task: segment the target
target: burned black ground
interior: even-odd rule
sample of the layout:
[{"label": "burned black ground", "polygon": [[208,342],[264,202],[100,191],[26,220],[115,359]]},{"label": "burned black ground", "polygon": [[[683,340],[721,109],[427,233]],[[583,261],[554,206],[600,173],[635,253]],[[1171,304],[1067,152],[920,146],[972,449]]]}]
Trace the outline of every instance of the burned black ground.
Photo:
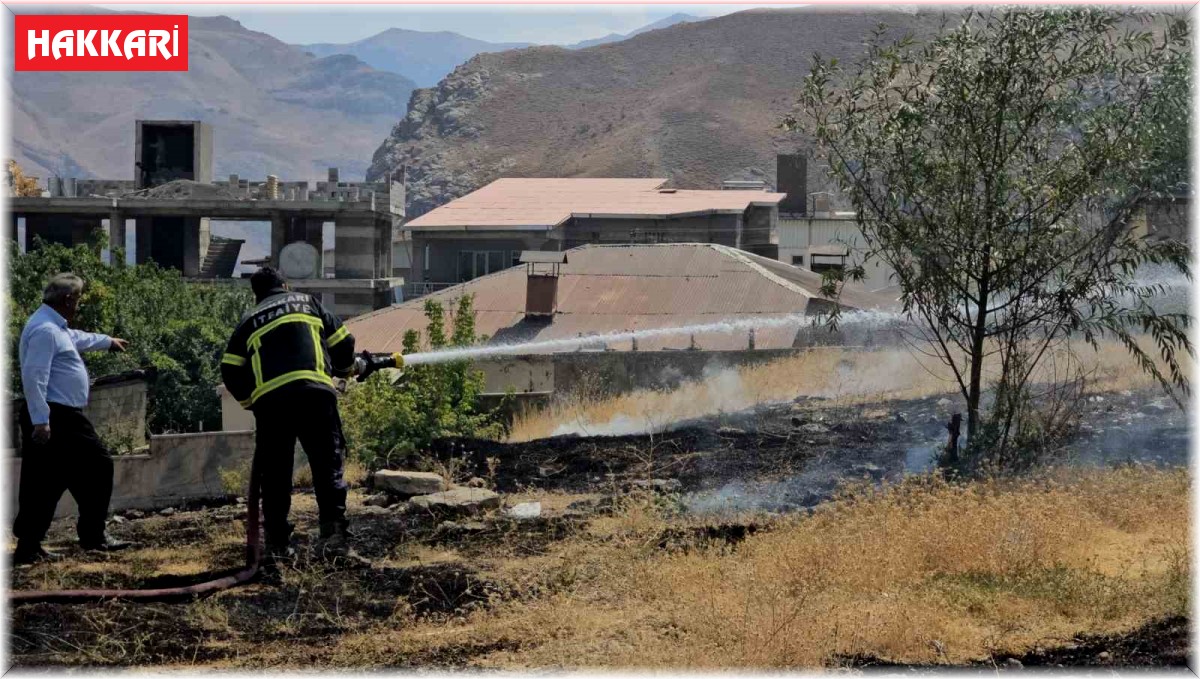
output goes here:
[{"label": "burned black ground", "polygon": [[[318,521],[308,493],[300,492],[295,503],[299,556],[251,584],[187,606],[160,604],[32,605],[10,610],[10,648],[15,666],[271,666],[273,656],[318,667],[336,667],[346,659],[331,650],[340,639],[381,627],[403,626],[417,620],[448,621],[500,602],[547,596],[559,586],[552,580],[513,581],[492,568],[499,559],[537,558],[607,514],[620,510],[632,483],[652,479],[678,480],[680,492],[660,499],[678,510],[705,512],[726,502],[734,507],[781,512],[818,504],[847,479],[887,480],[914,470],[943,440],[948,406],[937,398],[846,406],[811,399],[688,423],[661,434],[605,438],[563,437],[515,445],[484,441],[441,441],[432,452],[443,460],[468,457],[464,475],[485,475],[488,457],[499,458],[493,481],[500,492],[580,494],[581,499],[533,519],[517,520],[498,513],[447,521],[444,517],[361,506],[363,490],[354,490],[351,508],[355,547],[369,565],[335,566],[314,557],[312,539]],[[66,553],[67,563],[15,570],[9,575],[12,588],[164,586],[192,582],[201,575],[156,572],[155,560],[192,552],[207,572],[238,567],[244,551],[240,541],[245,504],[182,508],[168,515],[132,513],[109,528],[116,537],[136,540],[151,552],[87,555],[72,545],[72,522],[56,521],[50,546]],[[1112,394],[1088,403],[1078,447],[1063,452],[1064,459],[1101,464],[1131,460],[1167,465],[1186,459],[1187,421],[1152,394]],[[1186,649],[1187,621],[1176,619],[1113,637],[1082,637],[1068,644],[1014,657],[1022,664],[1132,666],[1177,664]],[[745,521],[714,516],[695,525],[672,527],[646,540],[666,553],[735,548],[759,532],[771,530],[770,519]],[[463,667],[492,652],[518,650],[519,642],[439,645],[400,656],[360,656],[361,662],[378,667]],[[883,660],[830,659],[832,665],[874,666]],[[421,562],[422,550],[437,550],[446,560]],[[1098,442],[1123,440],[1120,450]]]}]

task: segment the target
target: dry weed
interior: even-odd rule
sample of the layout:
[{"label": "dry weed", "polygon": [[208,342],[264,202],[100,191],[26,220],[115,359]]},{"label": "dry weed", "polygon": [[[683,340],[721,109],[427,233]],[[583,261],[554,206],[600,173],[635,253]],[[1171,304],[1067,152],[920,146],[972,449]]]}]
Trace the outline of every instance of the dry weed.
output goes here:
[{"label": "dry weed", "polygon": [[[915,399],[958,391],[949,369],[904,347],[865,351],[831,347],[816,347],[796,355],[764,364],[717,370],[701,381],[689,382],[672,391],[640,390],[613,397],[597,397],[584,393],[557,402],[544,409],[518,412],[509,437],[511,441],[526,441],[559,434],[616,435],[661,430],[665,425],[682,420],[744,410],[763,403],[787,401],[802,396],[829,398],[836,405],[864,404],[891,399]],[[1154,387],[1153,379],[1141,371],[1124,348],[1115,343],[1105,343],[1098,352],[1086,347],[1073,347],[1079,367],[1091,374],[1089,382],[1091,391],[1116,391]],[[1068,360],[1065,347],[1044,361],[1033,382],[1046,381]]]},{"label": "dry weed", "polygon": [[[918,477],[884,490],[859,489],[813,515],[790,518],[746,540],[737,550],[703,549],[671,554],[656,549],[656,537],[666,525],[678,525],[651,503],[633,503],[620,514],[595,521],[585,535],[565,543],[541,567],[553,594],[477,613],[453,631],[455,643],[499,648],[478,662],[498,667],[642,667],[671,668],[831,666],[845,656],[868,655],[908,662],[958,663],[1065,639],[1080,631],[1110,632],[1132,627],[1152,617],[1186,611],[1189,587],[1188,478],[1183,470],[1128,469],[1104,471],[1058,471],[1030,480],[994,480],[965,485]],[[399,634],[412,644],[422,632],[419,627]]]}]

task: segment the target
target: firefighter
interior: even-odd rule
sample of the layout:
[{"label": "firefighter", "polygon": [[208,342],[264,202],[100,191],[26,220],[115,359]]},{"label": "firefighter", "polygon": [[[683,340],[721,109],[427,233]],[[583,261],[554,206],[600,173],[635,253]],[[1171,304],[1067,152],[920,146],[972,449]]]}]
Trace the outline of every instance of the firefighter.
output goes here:
[{"label": "firefighter", "polygon": [[276,559],[294,554],[291,545],[292,525],[287,521],[290,507],[294,450],[298,438],[310,464],[319,512],[321,549],[326,556],[348,556],[346,509],[347,485],[343,477],[345,445],[333,379],[349,377],[354,365],[354,339],[342,322],[310,295],[289,290],[283,278],[272,267],[263,267],[251,276],[251,285],[258,305],[244,317],[230,339],[221,361],[222,379],[230,393],[256,416],[255,463],[258,471],[263,507],[263,521],[268,555]]}]

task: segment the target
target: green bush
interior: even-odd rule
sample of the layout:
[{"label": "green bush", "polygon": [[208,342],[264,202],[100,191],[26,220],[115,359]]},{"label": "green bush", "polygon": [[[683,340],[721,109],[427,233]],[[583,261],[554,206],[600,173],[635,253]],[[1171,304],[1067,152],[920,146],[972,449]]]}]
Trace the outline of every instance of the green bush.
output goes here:
[{"label": "green bush", "polygon": [[[37,250],[23,254],[10,250],[8,291],[10,387],[14,395],[21,395],[20,372],[17,351],[22,326],[41,303],[42,290],[50,276],[71,270],[87,282],[74,327],[130,340],[127,353],[90,353],[83,355],[93,378],[151,365],[159,371],[149,393],[148,416],[150,432],[161,433],[220,429],[220,402],[214,390],[220,382],[219,361],[229,335],[253,300],[248,289],[184,280],[179,271],[162,268],[152,263],[134,266],[105,264],[95,244],[70,247],[45,243]],[[124,262],[124,254],[118,251],[116,261]]]},{"label": "green bush", "polygon": [[[413,465],[433,440],[446,437],[497,437],[506,434],[506,423],[494,412],[479,412],[477,401],[484,384],[483,374],[473,368],[468,360],[439,364],[413,366],[407,369],[398,383],[392,384],[384,373],[378,373],[363,383],[351,385],[343,399],[341,411],[350,454],[371,469],[400,465]],[[426,301],[427,334],[431,350],[472,345],[477,341],[472,297],[462,297],[451,320],[452,334],[446,337],[445,311],[436,301]],[[419,332],[409,330],[404,339],[405,354],[414,353],[420,344]]]}]

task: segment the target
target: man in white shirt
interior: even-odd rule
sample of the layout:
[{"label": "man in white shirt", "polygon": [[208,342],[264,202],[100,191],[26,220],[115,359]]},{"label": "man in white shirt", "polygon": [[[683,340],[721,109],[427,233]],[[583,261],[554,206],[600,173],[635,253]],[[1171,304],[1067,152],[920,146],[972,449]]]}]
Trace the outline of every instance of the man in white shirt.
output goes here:
[{"label": "man in white shirt", "polygon": [[60,558],[41,547],[63,491],[70,491],[79,508],[77,532],[81,546],[89,550],[111,551],[131,545],[108,537],[105,528],[113,481],[113,460],[82,410],[89,400],[89,377],[80,353],[88,351],[125,351],[126,340],[68,328],[77,313],[84,281],[70,272],[54,276],[44,290],[43,303],[25,325],[20,340],[19,355],[26,408],[21,409],[22,463],[19,493],[19,510],[13,527],[18,543],[13,558],[16,565]]}]

